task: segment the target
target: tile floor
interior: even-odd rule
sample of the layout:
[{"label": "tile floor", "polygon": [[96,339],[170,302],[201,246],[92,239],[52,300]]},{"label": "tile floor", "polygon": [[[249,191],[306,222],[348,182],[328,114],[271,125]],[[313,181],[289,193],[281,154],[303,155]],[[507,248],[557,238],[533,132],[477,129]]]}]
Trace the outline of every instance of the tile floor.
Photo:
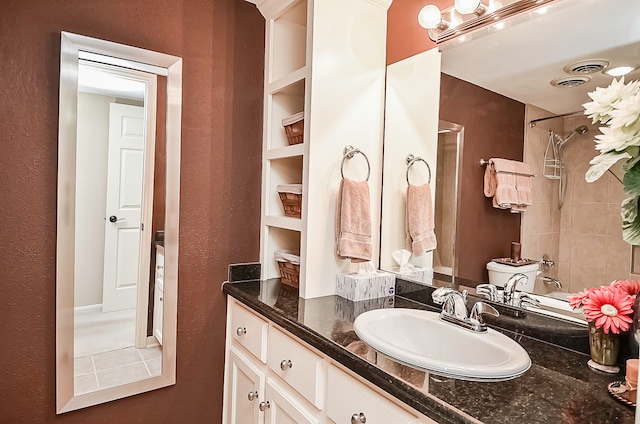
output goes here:
[{"label": "tile floor", "polygon": [[136,309],[102,313],[102,304],[74,308],[74,357],[84,356],[131,347],[135,345],[135,329]]},{"label": "tile floor", "polygon": [[160,375],[162,370],[162,349],[159,345],[140,349],[135,348],[135,309],[103,313],[101,305],[91,305],[74,309],[74,391],[77,395],[136,381],[154,376]]},{"label": "tile floor", "polygon": [[76,357],[74,363],[74,391],[76,395],[124,384],[159,375],[162,370],[162,351],[161,346],[154,346],[143,349],[138,349],[131,347],[90,355]]}]

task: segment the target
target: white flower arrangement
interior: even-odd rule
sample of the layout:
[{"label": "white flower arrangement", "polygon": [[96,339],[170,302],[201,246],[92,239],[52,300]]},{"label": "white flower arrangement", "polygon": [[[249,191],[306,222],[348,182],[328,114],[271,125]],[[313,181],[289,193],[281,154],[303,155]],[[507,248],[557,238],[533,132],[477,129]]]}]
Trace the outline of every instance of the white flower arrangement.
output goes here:
[{"label": "white flower arrangement", "polygon": [[597,87],[595,91],[588,93],[592,101],[584,104],[585,114],[589,116],[594,124],[598,122],[606,126],[600,127],[601,134],[595,136],[595,148],[601,153],[590,161],[591,166],[585,175],[586,182],[594,182],[620,160],[627,160],[623,165],[624,176],[623,181],[624,192],[628,196],[622,203],[622,232],[624,240],[633,245],[640,245],[640,217],[638,213],[638,203],[640,199],[640,135],[640,81],[634,81],[624,84],[624,77],[614,81],[606,88]]}]

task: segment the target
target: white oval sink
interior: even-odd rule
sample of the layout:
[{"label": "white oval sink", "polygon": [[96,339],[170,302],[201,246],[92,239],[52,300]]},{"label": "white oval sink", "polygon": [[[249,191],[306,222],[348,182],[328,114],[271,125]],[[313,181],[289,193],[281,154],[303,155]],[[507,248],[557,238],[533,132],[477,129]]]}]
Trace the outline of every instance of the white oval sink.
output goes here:
[{"label": "white oval sink", "polygon": [[378,351],[404,364],[441,375],[474,381],[501,381],[516,378],[529,369],[531,362],[527,352],[514,340],[492,329],[484,333],[476,333],[440,320],[438,313],[411,309],[379,309],[363,313],[357,317],[354,323],[354,330],[360,339]]}]

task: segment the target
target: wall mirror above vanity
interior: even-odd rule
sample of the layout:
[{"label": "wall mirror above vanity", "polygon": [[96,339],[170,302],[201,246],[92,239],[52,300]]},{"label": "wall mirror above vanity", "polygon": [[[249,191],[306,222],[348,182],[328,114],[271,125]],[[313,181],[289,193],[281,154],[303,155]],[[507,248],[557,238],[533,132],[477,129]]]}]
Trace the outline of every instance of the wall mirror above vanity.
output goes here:
[{"label": "wall mirror above vanity", "polygon": [[175,384],[180,148],[182,58],[70,33],[63,32],[61,36],[56,279],[56,371],[57,413],[62,413]]},{"label": "wall mirror above vanity", "polygon": [[[534,293],[560,298],[588,287],[604,285],[615,279],[638,279],[640,272],[632,247],[622,240],[620,206],[623,195],[619,167],[591,185],[583,181],[588,162],[597,154],[593,141],[599,130],[582,112],[582,104],[590,100],[586,93],[607,86],[615,78],[602,72],[620,65],[640,66],[640,3],[632,0],[609,2],[602,0],[589,1],[563,0],[548,3],[544,6],[440,44],[439,48],[416,55],[388,67],[387,105],[383,197],[381,268],[388,269],[396,265],[388,256],[395,249],[403,247],[404,223],[401,212],[389,213],[392,204],[401,205],[406,184],[401,188],[393,171],[405,149],[430,158],[436,168],[442,159],[437,147],[437,119],[450,121],[464,128],[464,143],[457,169],[457,220],[454,251],[456,263],[470,262],[465,244],[484,244],[474,249],[473,281],[487,282],[485,266],[492,258],[508,256],[509,244],[495,248],[487,238],[482,241],[472,233],[504,230],[494,222],[506,222],[514,230],[512,241],[522,242],[522,256],[540,261],[545,253],[554,264],[536,278]],[[505,158],[527,162],[536,176],[533,180],[534,204],[520,217],[495,217],[497,213],[509,215],[509,211],[477,211],[477,205],[492,204],[482,193],[483,168],[479,162],[505,151],[512,156]],[[483,128],[488,132],[506,123],[497,103],[485,103],[471,110],[460,107],[456,119],[443,115],[443,101],[449,102],[478,95],[478,90],[500,96],[515,106],[509,111],[517,117],[509,123],[518,129],[507,136],[481,141],[478,134]],[[562,143],[563,175],[552,178],[545,177],[544,159],[551,138],[556,147]],[[438,250],[423,258],[411,258],[414,264],[447,272],[437,260],[442,244],[438,239]],[[398,116],[415,117],[411,137],[397,131]],[[626,81],[640,78],[640,72],[637,68],[625,77]],[[494,216],[488,231],[483,216]],[[407,100],[412,89],[421,98]],[[440,194],[433,184],[435,205]],[[439,221],[436,213],[435,227],[448,225]],[[471,129],[469,120],[482,121]],[[473,93],[465,90],[465,86],[474,88]],[[448,275],[459,276],[455,269]]]}]

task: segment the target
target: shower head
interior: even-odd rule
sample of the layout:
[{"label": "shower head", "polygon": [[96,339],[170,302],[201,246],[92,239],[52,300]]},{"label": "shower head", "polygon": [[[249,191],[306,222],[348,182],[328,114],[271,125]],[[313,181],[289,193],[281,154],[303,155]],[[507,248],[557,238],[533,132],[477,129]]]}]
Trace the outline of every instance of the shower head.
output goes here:
[{"label": "shower head", "polygon": [[587,131],[588,133],[588,127],[585,125],[581,125],[576,128],[564,139],[558,143],[558,147],[561,147],[566,143],[574,136],[577,134],[580,135],[584,135]]},{"label": "shower head", "polygon": [[582,125],[578,127],[573,131],[575,132],[579,134],[580,135],[584,135],[587,131],[588,133],[588,128],[586,125]]}]

